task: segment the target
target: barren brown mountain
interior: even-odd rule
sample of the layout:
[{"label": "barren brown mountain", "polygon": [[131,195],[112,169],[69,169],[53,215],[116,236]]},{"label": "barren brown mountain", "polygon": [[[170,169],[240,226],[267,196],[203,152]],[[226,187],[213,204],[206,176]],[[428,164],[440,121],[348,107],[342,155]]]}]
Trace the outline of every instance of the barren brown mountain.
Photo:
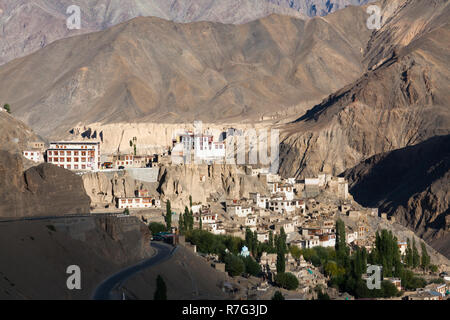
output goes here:
[{"label": "barren brown mountain", "polygon": [[54,136],[68,131],[74,124],[96,122],[189,122],[195,119],[207,122],[234,120],[258,120],[287,106],[308,105],[318,102],[330,93],[357,79],[363,71],[362,53],[371,33],[365,26],[367,15],[363,7],[350,7],[323,18],[317,18],[306,21],[290,17],[273,15],[244,25],[228,25],[206,22],[179,24],[156,18],[138,18],[101,32],[73,37],[56,42],[29,56],[10,62],[0,68],[0,96],[12,105],[14,115],[23,120],[41,134]]},{"label": "barren brown mountain", "polygon": [[450,5],[448,1],[439,0],[429,1],[412,1],[384,2],[385,13],[384,24],[381,29],[373,33],[367,45],[363,60],[368,69],[358,80],[334,93],[300,117],[297,121],[285,127],[286,135],[282,143],[281,167],[283,175],[292,176],[305,176],[322,171],[338,174],[373,155],[418,143],[436,135],[444,135],[450,132],[449,86],[450,78],[450,27],[449,23]]},{"label": "barren brown mountain", "polygon": [[[0,0],[0,64],[36,51],[57,40],[71,36],[102,30],[140,16],[153,16],[177,22],[207,21],[236,24],[243,23],[258,19],[274,13],[300,17],[320,15],[325,15],[350,5],[356,5],[365,4],[368,0],[230,0],[223,1],[211,0],[95,0],[80,0],[76,1],[68,0]],[[69,16],[67,9],[73,5],[79,6],[81,13],[81,30],[69,30],[65,22]]]}]

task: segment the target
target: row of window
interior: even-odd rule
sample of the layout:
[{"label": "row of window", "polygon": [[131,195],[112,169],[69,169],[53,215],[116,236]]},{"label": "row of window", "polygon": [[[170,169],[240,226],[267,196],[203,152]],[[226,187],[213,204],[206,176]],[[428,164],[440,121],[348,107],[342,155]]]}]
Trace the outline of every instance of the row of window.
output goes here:
[{"label": "row of window", "polygon": [[[48,154],[49,155],[72,155],[72,151],[50,151],[49,149]],[[88,153],[90,156],[94,156],[95,154],[95,152],[93,151],[87,151],[89,152],[83,151],[73,151],[73,155],[78,156],[76,155],[86,156]]]},{"label": "row of window", "polygon": [[[72,159],[73,158],[61,158],[53,157],[55,158],[49,157],[48,160],[48,162],[86,162],[89,160],[86,158],[80,158],[76,157]],[[93,160],[93,158],[90,158],[91,163]]]},{"label": "row of window", "polygon": [[[84,164],[80,166],[76,164],[73,167],[74,170],[79,170],[79,169],[83,170],[86,169],[86,165],[84,165]],[[68,165],[56,165],[62,168],[71,169],[72,169],[72,167],[69,163]]]},{"label": "row of window", "polygon": [[[67,149],[67,146],[65,145],[56,145],[55,148],[60,149]],[[84,145],[83,145],[78,148],[82,149],[88,149],[88,146]],[[94,146],[89,147],[92,149],[93,149],[96,147]]]}]

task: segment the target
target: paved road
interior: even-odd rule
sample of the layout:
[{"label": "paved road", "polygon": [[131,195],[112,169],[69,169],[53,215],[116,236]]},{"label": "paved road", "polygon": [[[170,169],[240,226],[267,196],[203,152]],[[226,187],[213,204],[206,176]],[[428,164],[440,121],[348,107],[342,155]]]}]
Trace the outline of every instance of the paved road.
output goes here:
[{"label": "paved road", "polygon": [[169,259],[175,252],[177,248],[167,244],[159,242],[152,242],[151,246],[157,251],[155,255],[150,258],[130,267],[128,267],[111,276],[102,282],[95,290],[92,296],[92,300],[110,300],[113,298],[112,291],[116,288],[122,285],[127,279],[146,268],[154,266],[163,262]]}]

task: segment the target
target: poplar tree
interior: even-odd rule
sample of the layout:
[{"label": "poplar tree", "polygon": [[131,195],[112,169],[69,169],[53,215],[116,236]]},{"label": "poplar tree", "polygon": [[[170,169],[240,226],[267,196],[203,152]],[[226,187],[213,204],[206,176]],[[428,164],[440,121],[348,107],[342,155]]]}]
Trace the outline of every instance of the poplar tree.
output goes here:
[{"label": "poplar tree", "polygon": [[422,252],[421,259],[421,265],[424,270],[426,270],[430,264],[430,257],[427,252],[427,250],[425,245],[426,244],[422,242],[421,245]]},{"label": "poplar tree", "polygon": [[420,256],[418,252],[418,250],[416,246],[415,239],[413,238],[412,254],[413,268],[417,268],[420,264]]},{"label": "poplar tree", "polygon": [[161,275],[159,275],[157,276],[156,285],[156,289],[154,295],[154,300],[167,300],[167,290],[166,285]]},{"label": "poplar tree", "polygon": [[167,200],[166,207],[166,213],[165,220],[167,229],[170,230],[171,226],[172,218],[172,214],[170,200]]}]

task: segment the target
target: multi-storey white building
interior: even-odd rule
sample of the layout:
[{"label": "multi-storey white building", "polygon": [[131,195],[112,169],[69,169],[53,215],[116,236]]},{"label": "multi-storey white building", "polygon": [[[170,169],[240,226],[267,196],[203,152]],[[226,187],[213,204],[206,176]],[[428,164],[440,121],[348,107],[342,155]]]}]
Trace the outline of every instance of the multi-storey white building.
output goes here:
[{"label": "multi-storey white building", "polygon": [[232,216],[245,217],[248,215],[253,214],[253,208],[250,206],[244,205],[237,203],[233,203],[231,204],[227,204],[226,207],[226,212]]},{"label": "multi-storey white building", "polygon": [[292,185],[275,182],[273,183],[268,183],[269,188],[272,195],[279,194],[283,195],[287,200],[293,200],[294,198],[294,188]]},{"label": "multi-storey white building", "polygon": [[269,201],[268,208],[273,211],[280,213],[289,213],[293,212],[297,209],[301,209],[301,213],[305,213],[305,204],[303,200],[290,200],[279,198],[277,199],[272,199]]},{"label": "multi-storey white building", "polygon": [[270,198],[268,197],[261,196],[260,193],[249,193],[250,197],[256,205],[257,207],[265,209],[268,208],[268,205]]},{"label": "multi-storey white building", "polygon": [[[192,156],[198,159],[203,160],[215,160],[224,159],[226,154],[226,150],[225,143],[221,141],[213,141],[214,139],[213,135],[203,134],[196,134],[189,132],[180,136],[180,143],[175,145],[174,147],[179,153],[182,149],[182,154],[184,158],[190,157]],[[180,148],[181,144],[182,148]]]},{"label": "multi-storey white building", "polygon": [[51,142],[48,150],[47,148],[47,162],[70,170],[79,170],[83,171],[90,170],[94,171],[99,170],[100,164],[100,142]]}]

